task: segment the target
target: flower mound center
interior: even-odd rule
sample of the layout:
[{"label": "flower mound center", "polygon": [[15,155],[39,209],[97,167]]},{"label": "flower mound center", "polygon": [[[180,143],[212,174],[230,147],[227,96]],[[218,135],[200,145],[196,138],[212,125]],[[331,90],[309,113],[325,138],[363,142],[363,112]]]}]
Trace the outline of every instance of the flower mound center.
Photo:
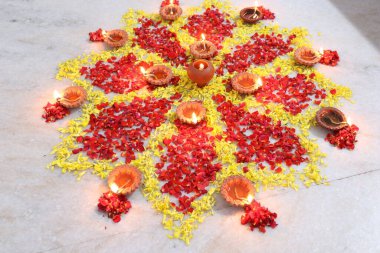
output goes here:
[{"label": "flower mound center", "polygon": [[274,35],[275,34],[269,35],[260,34],[255,33],[247,43],[235,47],[232,53],[226,54],[217,72],[220,75],[222,75],[225,67],[230,74],[236,71],[240,73],[245,71],[253,64],[259,65],[263,65],[273,61],[276,57],[287,54],[294,49],[290,46],[292,39],[296,37],[293,35],[289,36],[286,41],[283,39],[282,34]]},{"label": "flower mound center", "polygon": [[[271,102],[278,103],[284,105],[284,110],[291,113],[292,115],[296,115],[302,112],[302,110],[306,109],[314,99],[314,104],[320,105],[322,99],[326,99],[326,91],[323,89],[318,89],[316,85],[311,81],[307,80],[306,76],[301,74],[297,74],[297,76],[293,78],[286,76],[271,76],[264,79],[264,85],[259,89],[255,95],[256,99],[260,102],[265,103]],[[311,80],[315,75],[310,75]]]},{"label": "flower mound center", "polygon": [[90,158],[104,160],[112,159],[113,162],[119,159],[115,151],[121,152],[120,156],[125,158],[126,164],[135,159],[134,151],[143,152],[145,149],[143,141],[149,137],[152,131],[166,121],[165,114],[170,110],[172,102],[165,99],[158,99],[148,98],[144,100],[136,97],[130,104],[120,103],[115,103],[111,106],[105,103],[97,107],[101,110],[98,116],[92,114],[90,117],[89,128],[84,132],[88,133],[83,137],[81,136],[77,138],[77,142],[82,144],[83,147],[73,150],[74,154],[84,151]]},{"label": "flower mound center", "polygon": [[230,15],[222,12],[215,8],[209,8],[202,14],[197,14],[189,17],[186,25],[181,28],[188,30],[191,35],[199,40],[202,34],[206,35],[207,40],[212,42],[218,49],[222,48],[221,44],[226,37],[233,37],[232,30],[237,26],[229,19]]},{"label": "flower mound center", "polygon": [[[165,139],[163,142],[167,150],[166,154],[160,157],[160,162],[156,164],[158,179],[164,182],[161,191],[177,199],[177,202],[170,202],[177,210],[186,214],[193,211],[191,204],[194,200],[207,193],[207,188],[211,181],[215,181],[216,173],[222,169],[222,165],[213,161],[218,158],[214,148],[214,138],[209,134],[212,129],[208,128],[204,121],[195,126],[180,123],[180,121],[176,120],[176,125],[180,134],[174,135],[169,139]],[[160,145],[160,149],[164,148]]]},{"label": "flower mound center", "polygon": [[173,66],[184,65],[186,62],[187,58],[185,49],[181,47],[176,34],[168,30],[167,26],[161,25],[161,21],[156,22],[150,19],[144,17],[145,18],[138,19],[142,26],[134,29],[134,31],[137,37],[133,39],[133,42],[138,44],[142,48],[150,52],[157,53],[166,62],[170,62]]},{"label": "flower mound center", "polygon": [[140,67],[148,68],[154,64],[148,63],[142,61],[138,62],[136,56],[131,53],[126,56],[124,56],[119,59],[112,57],[107,60],[107,62],[101,61],[97,62],[94,67],[83,67],[80,71],[81,75],[85,76],[85,78],[91,80],[93,85],[98,87],[104,90],[106,94],[113,92],[121,94],[128,93],[135,90],[138,90],[148,85],[143,75],[140,70]]},{"label": "flower mound center", "polygon": [[276,167],[276,164],[280,164],[284,163],[288,166],[301,164],[303,162],[307,161],[306,155],[306,149],[302,147],[296,134],[294,128],[282,126],[280,121],[274,123],[271,118],[260,114],[256,111],[252,113],[247,112],[244,108],[246,104],[233,105],[231,101],[226,101],[225,97],[221,95],[217,95],[212,98],[219,104],[217,109],[222,115],[222,120],[226,122],[227,128],[225,132],[227,136],[226,141],[230,141],[236,143],[239,149],[235,154],[238,163],[256,162],[260,168],[264,168],[263,162],[268,164],[273,171]]}]

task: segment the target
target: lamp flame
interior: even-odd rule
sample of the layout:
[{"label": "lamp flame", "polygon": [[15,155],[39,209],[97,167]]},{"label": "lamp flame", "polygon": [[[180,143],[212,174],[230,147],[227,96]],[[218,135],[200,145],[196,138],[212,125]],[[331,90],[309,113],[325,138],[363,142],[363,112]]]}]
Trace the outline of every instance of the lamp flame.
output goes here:
[{"label": "lamp flame", "polygon": [[348,118],[347,116],[346,121],[349,126],[351,126],[352,122],[351,118],[349,116]]},{"label": "lamp flame", "polygon": [[255,0],[254,5],[255,9],[257,9],[259,5],[258,0]]},{"label": "lamp flame", "polygon": [[323,55],[324,54],[324,50],[323,47],[320,47],[319,52],[320,55]]},{"label": "lamp flame", "polygon": [[62,96],[60,92],[56,90],[54,90],[53,95],[54,99],[57,100],[61,98]]},{"label": "lamp flame", "polygon": [[141,66],[140,69],[141,72],[144,76],[146,73],[146,72],[145,68]]},{"label": "lamp flame", "polygon": [[174,0],[170,0],[170,5],[173,5],[174,4]]},{"label": "lamp flame", "polygon": [[111,191],[115,193],[118,193],[119,189],[119,188],[116,183],[112,183],[110,186]]},{"label": "lamp flame", "polygon": [[201,37],[203,42],[204,41],[206,37],[205,36],[202,32]]},{"label": "lamp flame", "polygon": [[202,62],[199,66],[199,70],[203,70],[205,66]]},{"label": "lamp flame", "polygon": [[258,88],[262,86],[263,84],[262,80],[260,77],[256,80],[256,84]]},{"label": "lamp flame", "polygon": [[198,120],[197,116],[193,111],[192,116],[192,121],[195,125],[198,121]]},{"label": "lamp flame", "polygon": [[254,199],[253,195],[249,194],[247,198],[247,202],[249,202],[246,204],[250,204],[253,200]]},{"label": "lamp flame", "polygon": [[107,37],[107,32],[104,30],[102,30],[102,35],[103,37]]}]

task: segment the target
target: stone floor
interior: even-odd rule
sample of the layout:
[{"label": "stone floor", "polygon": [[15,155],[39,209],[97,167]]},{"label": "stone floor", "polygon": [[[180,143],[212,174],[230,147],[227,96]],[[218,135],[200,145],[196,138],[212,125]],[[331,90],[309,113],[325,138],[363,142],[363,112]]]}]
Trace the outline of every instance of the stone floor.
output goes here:
[{"label": "stone floor", "polygon": [[[101,27],[108,29],[120,26],[121,15],[130,7],[153,11],[158,9],[159,1],[145,0],[136,1],[72,0],[59,1],[43,0],[0,0],[0,31],[2,35],[0,55],[0,120],[0,160],[1,164],[0,191],[0,252],[229,252],[380,252],[380,171],[379,138],[380,108],[378,104],[380,68],[379,40],[380,14],[380,4],[378,0],[349,1],[277,0],[265,1],[265,5],[277,13],[277,22],[286,27],[303,26],[311,30],[316,47],[337,49],[342,57],[338,67],[317,66],[319,70],[336,81],[353,88],[355,104],[344,102],[342,108],[360,128],[359,142],[354,152],[337,150],[322,140],[324,132],[314,129],[312,135],[318,138],[322,150],[328,154],[326,161],[329,165],[322,171],[331,181],[331,186],[315,186],[297,191],[283,189],[260,193],[258,197],[263,204],[279,214],[278,227],[263,234],[249,231],[239,224],[241,211],[230,207],[220,200],[215,209],[215,215],[208,218],[196,231],[190,246],[176,240],[169,240],[160,223],[161,215],[155,212],[137,191],[131,198],[133,209],[117,226],[96,212],[97,197],[105,190],[104,183],[94,176],[86,175],[79,184],[72,175],[49,171],[44,168],[53,158],[49,153],[53,145],[59,142],[59,135],[56,129],[65,125],[66,120],[46,125],[40,117],[42,107],[51,97],[54,89],[62,89],[68,82],[59,82],[54,79],[58,63],[86,52],[103,49],[98,45],[87,42],[87,33]],[[200,0],[182,0],[184,8],[198,4]],[[233,1],[240,7],[251,5],[253,1]]]}]

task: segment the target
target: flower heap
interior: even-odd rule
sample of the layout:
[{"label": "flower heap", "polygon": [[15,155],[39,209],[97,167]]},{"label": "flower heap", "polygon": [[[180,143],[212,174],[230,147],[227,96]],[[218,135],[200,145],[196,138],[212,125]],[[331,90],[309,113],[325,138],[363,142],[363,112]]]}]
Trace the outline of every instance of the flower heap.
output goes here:
[{"label": "flower heap", "polygon": [[129,200],[123,195],[117,194],[110,191],[109,192],[103,193],[103,194],[99,199],[98,205],[98,209],[103,212],[116,223],[120,222],[121,218],[121,214],[125,214],[129,212],[129,210],[132,206]]},{"label": "flower heap", "polygon": [[[205,0],[201,7],[187,9],[186,14],[174,21],[166,22],[158,15],[131,10],[123,16],[124,28],[130,39],[125,46],[114,50],[86,55],[65,62],[59,65],[58,79],[68,78],[76,85],[84,87],[88,94],[88,103],[82,107],[82,116],[69,122],[67,127],[60,130],[64,135],[61,143],[54,147],[55,160],[48,167],[74,173],[79,178],[89,171],[104,179],[117,164],[130,163],[141,171],[144,178],[142,193],[155,209],[163,214],[163,227],[173,232],[168,237],[177,238],[189,243],[194,229],[210,214],[215,203],[215,196],[224,180],[231,175],[243,175],[255,183],[256,190],[278,187],[298,188],[297,180],[301,180],[306,186],[324,183],[325,179],[320,173],[319,166],[324,156],[315,141],[308,138],[310,128],[319,107],[336,105],[342,97],[349,98],[352,92],[347,88],[336,84],[312,68],[297,65],[293,59],[294,48],[310,45],[307,32],[304,28],[284,29],[265,20],[252,25],[244,24],[237,12],[228,2],[216,0]],[[198,40],[201,33],[218,46],[218,53],[211,61],[217,69],[217,74],[206,87],[200,89],[188,79],[185,67],[193,60],[187,47]],[[195,126],[188,126],[176,121],[175,109],[182,101],[201,100],[207,111],[206,119]],[[247,71],[263,77],[263,86],[253,95],[241,95],[228,87],[231,79],[237,72]],[[174,77],[169,85],[155,88],[148,85],[138,70],[141,66],[148,67],[154,64],[163,64],[172,69]],[[244,219],[244,223],[256,224],[257,216],[261,221],[260,229],[267,225],[274,227],[275,216],[260,207],[246,211],[250,217]],[[265,19],[274,19],[274,14],[260,6]],[[91,36],[95,40],[100,39],[98,33]]]}]

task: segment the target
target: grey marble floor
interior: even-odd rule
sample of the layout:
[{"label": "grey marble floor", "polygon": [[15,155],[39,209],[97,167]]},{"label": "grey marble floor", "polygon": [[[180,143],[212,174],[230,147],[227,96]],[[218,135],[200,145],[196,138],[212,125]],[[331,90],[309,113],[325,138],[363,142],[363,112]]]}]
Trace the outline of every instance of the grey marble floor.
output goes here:
[{"label": "grey marble floor", "polygon": [[[87,41],[87,33],[101,27],[108,29],[120,26],[121,15],[130,7],[156,11],[160,1],[144,0],[137,1],[73,0],[56,1],[46,0],[0,0],[0,7],[0,85],[1,89],[0,102],[0,163],[0,252],[247,252],[380,252],[380,167],[379,145],[380,109],[378,104],[380,69],[379,40],[375,38],[379,33],[379,1],[363,0],[356,7],[361,14],[359,25],[352,17],[356,12],[348,7],[352,1],[302,0],[283,1],[279,0],[265,1],[265,5],[277,12],[277,22],[286,27],[307,26],[313,34],[316,47],[337,49],[342,59],[338,68],[318,66],[319,70],[336,81],[352,88],[356,104],[344,103],[342,108],[360,128],[359,142],[354,152],[340,151],[331,147],[319,137],[325,134],[319,130],[312,130],[312,136],[320,138],[321,149],[328,153],[327,166],[322,172],[331,180],[331,186],[314,186],[309,189],[268,191],[259,194],[259,198],[262,203],[279,214],[278,227],[264,234],[248,232],[239,222],[241,211],[228,207],[222,200],[217,203],[215,215],[207,219],[196,231],[190,246],[185,246],[182,242],[168,239],[160,223],[161,215],[155,212],[137,191],[131,198],[133,207],[128,215],[117,225],[100,216],[96,211],[97,198],[106,187],[96,176],[86,175],[79,184],[73,176],[43,169],[53,159],[49,154],[51,147],[59,141],[57,128],[64,125],[65,121],[46,125],[40,118],[42,106],[49,100],[54,89],[61,89],[67,83],[54,80],[57,63],[87,52],[101,49]],[[182,0],[184,6],[197,5],[201,0]],[[242,7],[253,1],[234,1],[236,5]]]}]

